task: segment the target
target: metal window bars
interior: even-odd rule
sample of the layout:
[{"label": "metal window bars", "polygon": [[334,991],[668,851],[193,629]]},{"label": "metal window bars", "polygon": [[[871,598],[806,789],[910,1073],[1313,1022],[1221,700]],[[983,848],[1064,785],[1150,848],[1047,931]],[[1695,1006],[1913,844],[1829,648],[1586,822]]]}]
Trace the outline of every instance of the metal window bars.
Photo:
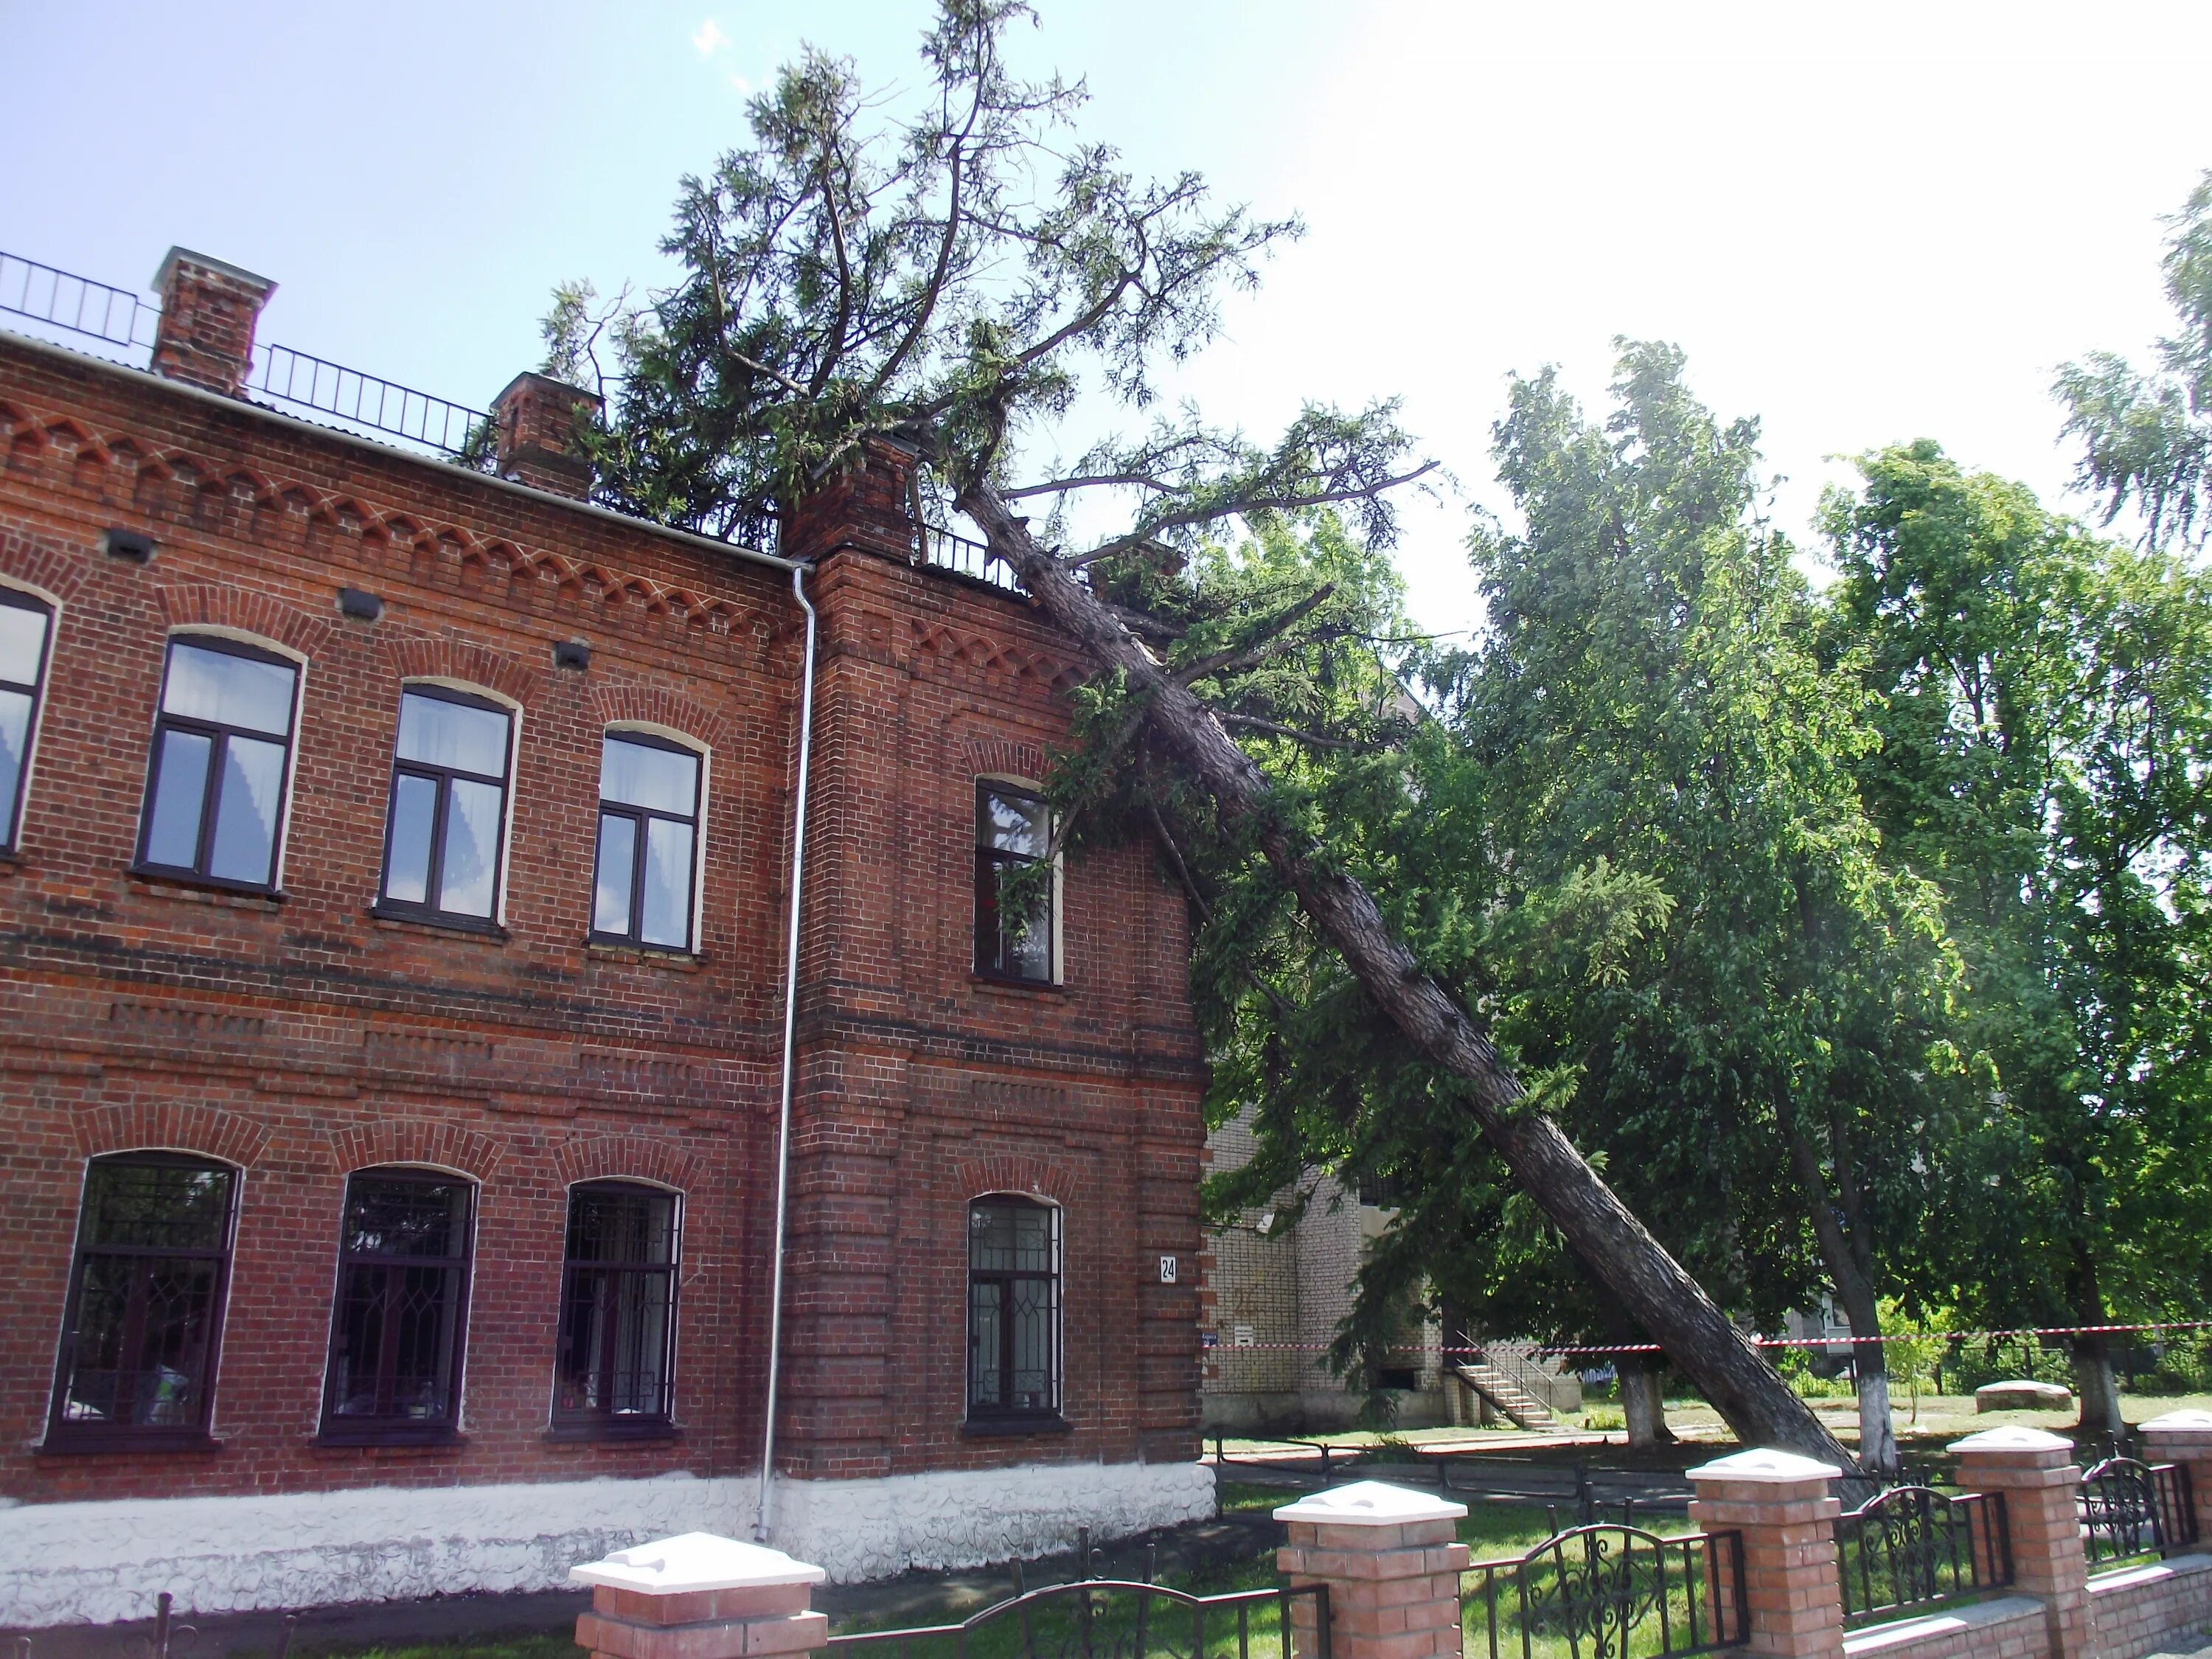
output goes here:
[{"label": "metal window bars", "polygon": [[2077,1496],[2077,1512],[2088,1562],[2092,1569],[2148,1555],[2165,1556],[2195,1545],[2198,1538],[2189,1469],[2175,1464],[2150,1465],[2136,1459],[2116,1455],[2101,1461],[2084,1472]]},{"label": "metal window bars", "polygon": [[161,307],[136,293],[94,281],[26,258],[0,251],[0,311],[119,348],[138,360],[151,349]]},{"label": "metal window bars", "polygon": [[1474,1659],[1671,1659],[1740,1646],[1748,1639],[1749,1607],[1740,1534],[1731,1531],[1664,1536],[1626,1525],[1592,1525],[1559,1533],[1524,1555],[1474,1564],[1462,1574],[1462,1605],[1467,1652]]},{"label": "metal window bars", "polygon": [[1838,1518],[1836,1524],[1841,1593],[1847,1626],[1866,1623],[1902,1609],[1946,1602],[2012,1583],[2014,1574],[2003,1494],[1944,1495],[1924,1485],[1892,1487]]}]

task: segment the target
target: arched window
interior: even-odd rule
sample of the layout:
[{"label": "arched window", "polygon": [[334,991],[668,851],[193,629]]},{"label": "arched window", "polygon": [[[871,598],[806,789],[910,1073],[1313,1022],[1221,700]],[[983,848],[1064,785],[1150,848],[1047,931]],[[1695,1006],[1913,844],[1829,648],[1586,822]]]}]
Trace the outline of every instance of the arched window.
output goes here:
[{"label": "arched window", "polygon": [[969,1213],[968,1410],[970,1419],[1055,1418],[1060,1411],[1060,1211],[1056,1206],[1017,1195],[993,1194],[972,1200]]},{"label": "arched window", "polygon": [[464,1176],[424,1169],[381,1168],[358,1171],[349,1178],[343,1212],[337,1288],[325,1378],[322,1437],[331,1440],[428,1440],[449,1437],[458,1428],[472,1239],[474,1183]]},{"label": "arched window", "polygon": [[702,757],[697,751],[664,738],[637,731],[610,731],[603,740],[592,926],[594,940],[683,951],[692,948],[695,878],[697,858]]},{"label": "arched window", "polygon": [[11,850],[18,845],[23,800],[52,632],[52,611],[44,601],[11,589],[0,586],[0,846]]},{"label": "arched window", "polygon": [[436,684],[410,684],[402,694],[379,910],[388,915],[482,931],[495,927],[512,752],[513,711],[489,698]]},{"label": "arched window", "polygon": [[582,1432],[650,1432],[666,1429],[671,1422],[672,1376],[678,1230],[678,1199],[667,1190],[634,1182],[607,1181],[582,1183],[570,1189],[560,1315],[555,1426]]},{"label": "arched window", "polygon": [[49,1428],[51,1443],[188,1444],[207,1437],[233,1243],[239,1174],[231,1165],[178,1154],[147,1151],[97,1158],[88,1165]]},{"label": "arched window", "polygon": [[299,679],[299,665],[273,652],[217,635],[185,635],[170,640],[145,799],[137,865],[146,872],[185,877],[237,888],[267,890],[275,886]]}]

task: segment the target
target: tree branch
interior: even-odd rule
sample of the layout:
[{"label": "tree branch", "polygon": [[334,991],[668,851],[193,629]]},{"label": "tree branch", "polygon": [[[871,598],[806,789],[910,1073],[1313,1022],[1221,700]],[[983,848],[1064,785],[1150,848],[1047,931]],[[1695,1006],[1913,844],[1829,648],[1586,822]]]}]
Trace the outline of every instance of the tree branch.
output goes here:
[{"label": "tree branch", "polygon": [[1319,747],[1338,750],[1369,749],[1374,746],[1351,739],[1331,737],[1303,730],[1262,718],[1216,710],[1215,718],[1227,726],[1255,730]]},{"label": "tree branch", "polygon": [[1271,621],[1255,637],[1238,647],[1209,655],[1174,671],[1173,678],[1185,687],[1212,674],[1254,665],[1280,646],[1284,633],[1334,595],[1335,582],[1324,583]]},{"label": "tree branch", "polygon": [[1163,530],[1215,522],[1222,519],[1257,512],[1291,513],[1340,501],[1366,500],[1388,490],[1416,481],[1437,469],[1439,464],[1431,460],[1410,471],[1375,482],[1313,492],[1270,495],[1262,492],[1206,507],[1176,510],[1141,525],[1137,530],[1079,556],[1060,561],[1066,568],[1075,571],[1156,538]]}]

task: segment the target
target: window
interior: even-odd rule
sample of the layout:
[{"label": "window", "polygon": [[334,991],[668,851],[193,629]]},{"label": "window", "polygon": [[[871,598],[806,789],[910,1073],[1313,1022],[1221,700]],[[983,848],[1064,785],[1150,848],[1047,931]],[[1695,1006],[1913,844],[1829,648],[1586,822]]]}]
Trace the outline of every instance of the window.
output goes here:
[{"label": "window", "polygon": [[170,641],[152,758],[138,861],[143,870],[264,890],[273,888],[299,675],[297,664],[273,653],[216,636],[184,636]]},{"label": "window", "polygon": [[1059,1209],[1050,1205],[1014,1196],[992,1196],[974,1200],[969,1208],[968,1405],[970,1419],[1053,1416],[1058,1413],[1059,1280]]},{"label": "window", "polygon": [[187,1443],[206,1438],[232,1245],[237,1177],[231,1166],[178,1155],[149,1152],[95,1158],[87,1170],[50,1426],[52,1443]]},{"label": "window", "polygon": [[403,693],[380,908],[398,915],[489,928],[495,915],[512,728],[510,711],[489,700],[439,687],[416,686]]},{"label": "window", "polygon": [[579,1185],[570,1194],[560,1319],[555,1419],[556,1425],[619,1431],[666,1428],[670,1417],[670,1381],[678,1231],[678,1200],[670,1192],[635,1184],[608,1182]]},{"label": "window", "polygon": [[603,743],[592,933],[600,941],[689,950],[692,944],[693,891],[701,763],[699,754],[669,741],[640,733],[609,733]]},{"label": "window", "polygon": [[346,1189],[322,1429],[325,1437],[443,1439],[457,1426],[470,1260],[473,1184],[465,1178],[425,1170],[379,1170],[353,1175]]},{"label": "window", "polygon": [[999,783],[982,783],[978,788],[975,921],[975,971],[985,975],[1048,984],[1054,979],[1054,876],[1046,862],[1052,857],[1052,821],[1050,811],[1038,798]]},{"label": "window", "polygon": [[0,846],[12,851],[17,844],[24,792],[52,624],[52,612],[45,604],[9,589],[0,588]]}]

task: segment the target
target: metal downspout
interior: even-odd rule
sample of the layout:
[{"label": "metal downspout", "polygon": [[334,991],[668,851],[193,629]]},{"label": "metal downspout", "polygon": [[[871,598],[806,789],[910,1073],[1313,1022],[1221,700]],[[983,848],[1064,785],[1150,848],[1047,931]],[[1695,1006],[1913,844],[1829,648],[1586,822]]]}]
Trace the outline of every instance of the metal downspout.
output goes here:
[{"label": "metal downspout", "polygon": [[767,1380],[763,1441],[755,1538],[764,1544],[770,1537],[786,1230],[790,1131],[795,1066],[795,1022],[800,944],[800,915],[810,772],[811,725],[817,618],[804,591],[805,566],[792,568],[793,592],[806,618],[791,878],[775,1190]]}]

